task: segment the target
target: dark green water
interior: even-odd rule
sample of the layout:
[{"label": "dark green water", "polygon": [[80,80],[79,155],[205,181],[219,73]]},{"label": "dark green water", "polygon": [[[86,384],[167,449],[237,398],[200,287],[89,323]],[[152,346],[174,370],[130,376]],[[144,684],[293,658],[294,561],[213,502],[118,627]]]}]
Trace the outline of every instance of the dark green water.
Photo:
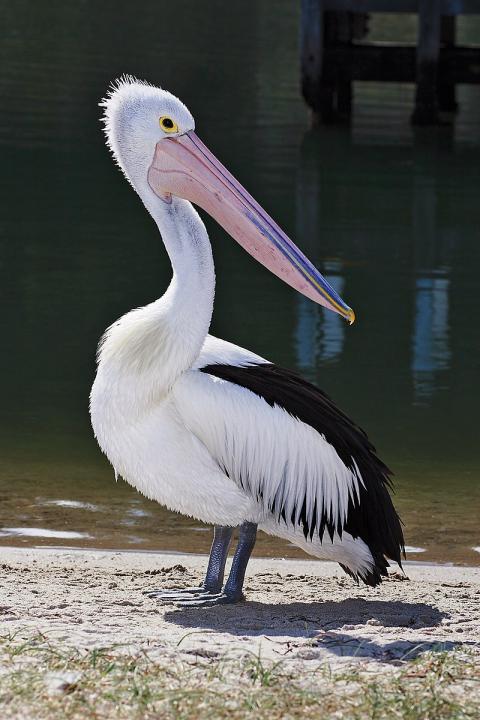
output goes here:
[{"label": "dark green water", "polygon": [[[397,503],[404,520],[408,545],[426,550],[410,554],[410,559],[478,563],[480,491],[479,405],[480,301],[478,274],[480,259],[480,92],[475,88],[460,88],[461,111],[455,126],[413,132],[408,123],[413,92],[410,87],[357,86],[353,128],[308,130],[308,115],[298,93],[297,3],[247,2],[176,2],[174,7],[147,1],[136,7],[124,1],[32,3],[14,0],[2,6],[0,155],[2,210],[0,221],[0,282],[1,294],[0,515],[1,543],[206,551],[210,533],[197,523],[168,513],[119,482],[97,448],[89,425],[87,400],[94,373],[95,346],[103,329],[122,313],[161,295],[169,279],[169,266],[159,237],[136,196],[114,167],[103,144],[97,104],[111,79],[128,71],[178,93],[196,116],[198,133],[336,285],[358,315],[353,328],[292,292],[242,252],[213,222],[208,222],[216,259],[218,283],[213,332],[299,371],[324,389],[366,429],[397,477]],[[296,550],[264,537],[258,543],[259,555],[297,555]],[[477,25],[470,19],[461,32],[480,38]]]}]

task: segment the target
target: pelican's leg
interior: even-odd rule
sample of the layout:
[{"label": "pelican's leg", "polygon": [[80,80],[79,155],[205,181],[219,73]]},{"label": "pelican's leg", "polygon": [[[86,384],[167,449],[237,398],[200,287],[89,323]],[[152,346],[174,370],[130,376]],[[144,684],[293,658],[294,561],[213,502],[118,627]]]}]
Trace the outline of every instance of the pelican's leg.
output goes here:
[{"label": "pelican's leg", "polygon": [[160,590],[144,591],[148,597],[173,602],[177,600],[184,600],[188,598],[196,598],[207,597],[220,593],[223,585],[225,566],[228,552],[234,528],[221,526],[214,527],[214,535],[210,553],[206,575],[202,586],[191,588],[182,588],[171,590]]},{"label": "pelican's leg", "polygon": [[243,586],[246,569],[256,540],[257,525],[250,522],[244,522],[240,527],[238,544],[233,558],[230,573],[228,579],[222,592],[209,597],[196,597],[191,599],[180,601],[178,604],[185,607],[198,606],[206,606],[222,604],[230,604],[239,602],[245,599],[243,592]]}]

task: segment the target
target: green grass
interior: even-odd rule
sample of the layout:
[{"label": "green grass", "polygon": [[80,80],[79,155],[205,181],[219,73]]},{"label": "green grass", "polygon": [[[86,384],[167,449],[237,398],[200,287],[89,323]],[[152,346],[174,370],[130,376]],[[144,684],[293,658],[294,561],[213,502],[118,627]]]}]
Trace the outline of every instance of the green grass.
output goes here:
[{"label": "green grass", "polygon": [[302,665],[288,661],[273,662],[262,659],[260,655],[234,658],[207,658],[172,650],[162,652],[159,648],[140,652],[129,652],[127,648],[115,647],[92,650],[75,649],[60,643],[50,643],[42,634],[22,640],[18,635],[0,637],[0,717],[4,720],[14,718],[42,720],[136,719],[149,720],[207,720],[227,718],[234,720],[297,720],[347,718],[351,720],[417,720],[476,719],[480,717],[480,657],[464,651],[430,653],[387,670],[379,666],[377,673],[358,664],[332,671],[327,664],[310,663]]}]

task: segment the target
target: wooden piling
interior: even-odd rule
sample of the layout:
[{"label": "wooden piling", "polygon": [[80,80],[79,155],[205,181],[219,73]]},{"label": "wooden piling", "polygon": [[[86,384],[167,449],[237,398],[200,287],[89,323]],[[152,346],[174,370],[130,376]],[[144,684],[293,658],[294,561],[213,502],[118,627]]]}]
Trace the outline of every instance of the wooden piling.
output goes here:
[{"label": "wooden piling", "polygon": [[351,41],[350,14],[345,12],[337,13],[325,10],[325,0],[302,0],[301,11],[301,83],[303,97],[312,110],[313,121],[327,123],[349,120],[352,110],[352,76],[345,67],[326,62],[330,50],[340,44],[347,47]]},{"label": "wooden piling", "polygon": [[[456,96],[455,83],[439,74],[438,83],[438,104],[440,112],[455,113],[458,109],[458,104],[456,100]],[[441,18],[440,41],[442,47],[451,50],[455,47],[456,37],[456,16],[444,16]]]},{"label": "wooden piling", "polygon": [[[353,82],[358,81],[399,82],[416,82],[415,107],[411,120],[414,125],[431,125],[439,123],[439,112],[454,112],[457,108],[455,93],[456,83],[480,84],[478,69],[480,58],[480,46],[458,46],[455,41],[456,17],[460,15],[480,14],[480,0],[301,0],[301,84],[304,98],[311,109],[314,121],[333,122],[349,121],[352,110]],[[360,42],[368,33],[368,13],[418,13],[419,28],[416,48],[410,45],[381,42]]]},{"label": "wooden piling", "polygon": [[438,102],[437,98],[438,64],[440,48],[441,10],[441,0],[419,0],[419,23],[416,62],[416,84],[415,107],[412,117],[412,123],[416,125],[431,125],[438,122]]}]

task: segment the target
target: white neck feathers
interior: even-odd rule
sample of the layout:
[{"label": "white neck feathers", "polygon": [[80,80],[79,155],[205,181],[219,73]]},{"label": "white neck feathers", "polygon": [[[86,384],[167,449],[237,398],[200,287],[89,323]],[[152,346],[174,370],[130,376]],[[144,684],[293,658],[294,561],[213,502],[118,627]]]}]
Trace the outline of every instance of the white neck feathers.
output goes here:
[{"label": "white neck feathers", "polygon": [[136,188],[158,227],[172,263],[173,277],[167,290],[161,298],[145,306],[129,312],[108,328],[102,340],[99,351],[99,370],[107,371],[111,367],[119,380],[123,378],[132,389],[136,387],[135,377],[141,379],[137,388],[138,393],[148,393],[153,399],[168,393],[176,379],[193,365],[201,349],[210,325],[213,307],[215,276],[211,248],[205,226],[191,204],[173,196],[171,203],[162,202],[148,187]]}]

